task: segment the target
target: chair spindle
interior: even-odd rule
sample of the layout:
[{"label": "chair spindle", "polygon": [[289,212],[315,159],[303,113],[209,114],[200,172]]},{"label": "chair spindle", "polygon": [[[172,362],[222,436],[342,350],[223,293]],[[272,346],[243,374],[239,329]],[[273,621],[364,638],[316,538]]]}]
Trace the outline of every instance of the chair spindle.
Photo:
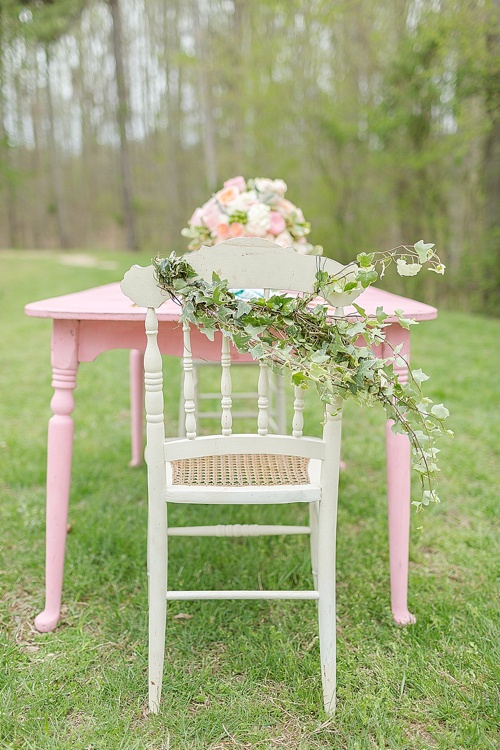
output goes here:
[{"label": "chair spindle", "polygon": [[232,385],[230,368],[231,366],[230,345],[228,337],[223,336],[222,340],[221,361],[222,372],[221,379],[221,429],[222,435],[227,436],[232,435]]},{"label": "chair spindle", "polygon": [[183,341],[184,345],[183,356],[183,366],[184,376],[183,387],[184,401],[185,423],[185,433],[187,438],[192,439],[196,438],[196,420],[195,413],[196,409],[195,402],[195,381],[194,376],[189,323],[186,320],[183,324]]},{"label": "chair spindle", "polygon": [[303,434],[304,420],[303,416],[304,402],[304,391],[300,386],[295,386],[294,391],[295,397],[293,407],[294,405],[294,413],[292,425],[292,436],[300,438]]},{"label": "chair spindle", "polygon": [[260,367],[258,385],[258,434],[263,436],[268,434],[269,424],[269,368],[264,362],[259,362]]}]

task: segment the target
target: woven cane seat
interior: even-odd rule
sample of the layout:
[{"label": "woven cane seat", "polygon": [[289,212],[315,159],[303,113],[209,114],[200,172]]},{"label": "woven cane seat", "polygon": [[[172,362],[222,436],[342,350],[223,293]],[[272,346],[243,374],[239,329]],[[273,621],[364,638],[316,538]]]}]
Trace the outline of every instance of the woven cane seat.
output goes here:
[{"label": "woven cane seat", "polygon": [[309,458],[282,455],[264,454],[231,454],[227,455],[216,455],[172,461],[172,485],[237,487],[241,486],[260,486],[301,485],[310,483],[308,470]]}]

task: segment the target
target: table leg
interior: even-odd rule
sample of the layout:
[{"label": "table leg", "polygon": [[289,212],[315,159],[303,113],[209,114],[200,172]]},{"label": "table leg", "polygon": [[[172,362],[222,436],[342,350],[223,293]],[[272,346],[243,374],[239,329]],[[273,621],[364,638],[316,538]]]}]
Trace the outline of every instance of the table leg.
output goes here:
[{"label": "table leg", "polygon": [[[411,484],[410,479],[411,445],[406,435],[394,435],[391,430],[392,420],[386,423],[386,440],[388,499],[389,541],[391,599],[391,607],[394,621],[401,625],[413,624],[417,619],[409,612],[407,602],[408,582],[410,515],[410,500]],[[407,379],[407,365],[410,354],[410,341],[409,332],[398,325],[393,325],[388,328],[387,339],[392,346],[404,343],[395,369],[402,383]],[[391,356],[391,350],[388,345],[384,350],[383,357]]]},{"label": "table leg", "polygon": [[136,467],[142,465],[143,455],[143,400],[144,380],[143,376],[144,368],[144,355],[142,351],[138,350],[131,350],[129,362],[130,378],[131,429],[131,435],[132,455],[130,463],[130,467]]},{"label": "table leg", "polygon": [[52,360],[54,393],[51,404],[53,415],[49,421],[48,432],[46,518],[46,593],[45,608],[35,619],[35,626],[39,631],[46,632],[56,628],[60,613],[69,498],[74,425],[71,415],[74,408],[74,398],[73,391],[76,386],[78,337],[78,322],[66,320],[55,320],[52,338]]}]

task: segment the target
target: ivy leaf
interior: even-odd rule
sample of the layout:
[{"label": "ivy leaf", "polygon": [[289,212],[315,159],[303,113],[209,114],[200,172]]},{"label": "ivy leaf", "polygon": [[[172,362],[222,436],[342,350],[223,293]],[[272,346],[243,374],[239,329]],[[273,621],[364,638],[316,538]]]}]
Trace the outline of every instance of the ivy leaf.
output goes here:
[{"label": "ivy leaf", "polygon": [[241,316],[250,312],[251,310],[251,306],[248,301],[244,300],[239,300],[235,314],[236,319],[241,317]]},{"label": "ivy leaf", "polygon": [[318,364],[323,364],[329,361],[330,360],[330,356],[320,351],[316,351],[318,352],[314,352],[311,356],[311,361],[312,361]]},{"label": "ivy leaf", "polygon": [[239,351],[246,351],[250,338],[248,335],[243,332],[234,332],[231,337],[234,344]]},{"label": "ivy leaf", "polygon": [[432,414],[439,419],[446,419],[449,415],[449,411],[442,403],[432,406],[431,411]]},{"label": "ivy leaf", "polygon": [[210,341],[214,341],[215,334],[217,330],[216,328],[203,325],[202,329],[201,329],[203,333]]},{"label": "ivy leaf", "polygon": [[396,261],[397,269],[397,273],[401,276],[413,276],[417,274],[422,269],[422,265],[418,263],[412,263],[408,264],[405,259],[399,258]]},{"label": "ivy leaf", "polygon": [[440,503],[440,500],[438,496],[434,490],[425,490],[423,493],[423,497],[422,502],[425,506],[429,505],[430,502]]},{"label": "ivy leaf", "polygon": [[435,266],[429,268],[428,270],[440,275],[444,275],[446,267],[444,264],[440,263]]},{"label": "ivy leaf", "polygon": [[403,311],[397,308],[394,312],[398,318],[398,323],[408,331],[411,325],[418,325],[417,321],[404,317]]},{"label": "ivy leaf", "polygon": [[359,282],[363,288],[367,288],[371,284],[377,280],[378,276],[377,272],[374,270],[370,270],[362,268],[358,272],[356,277]]},{"label": "ivy leaf", "polygon": [[422,382],[423,382],[429,379],[429,376],[424,373],[420,367],[419,369],[413,370],[411,372],[413,380],[417,383],[418,386],[420,386]]},{"label": "ivy leaf", "polygon": [[292,374],[292,382],[294,386],[303,386],[303,384],[307,382],[308,379],[306,375],[302,372],[296,372]]},{"label": "ivy leaf", "polygon": [[265,355],[265,351],[263,345],[259,343],[249,347],[249,352],[255,360],[256,359],[264,359]]},{"label": "ivy leaf", "polygon": [[414,248],[417,253],[420,263],[424,263],[431,258],[434,254],[431,250],[436,246],[431,243],[425,243],[421,240],[414,244]]},{"label": "ivy leaf", "polygon": [[362,321],[358,321],[349,326],[348,330],[348,334],[351,336],[357,336],[361,333],[365,331],[365,323]]},{"label": "ivy leaf", "polygon": [[367,254],[363,252],[356,255],[356,259],[359,264],[361,268],[370,268],[372,264],[374,257],[374,253]]},{"label": "ivy leaf", "polygon": [[355,303],[353,303],[353,306],[358,313],[363,317],[366,317],[366,312],[362,307]]},{"label": "ivy leaf", "polygon": [[262,325],[258,325],[258,326],[252,324],[248,324],[245,326],[245,330],[251,338],[256,338],[262,333],[266,330],[266,326]]}]

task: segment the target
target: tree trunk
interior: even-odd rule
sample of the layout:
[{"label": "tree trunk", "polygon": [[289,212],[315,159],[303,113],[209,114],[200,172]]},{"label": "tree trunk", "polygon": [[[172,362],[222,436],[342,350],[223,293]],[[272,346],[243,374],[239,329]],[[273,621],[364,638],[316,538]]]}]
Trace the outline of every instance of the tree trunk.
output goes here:
[{"label": "tree trunk", "polygon": [[16,192],[16,176],[14,168],[12,151],[10,145],[7,131],[5,127],[5,111],[3,91],[5,76],[3,51],[7,45],[7,36],[4,32],[5,19],[3,10],[0,5],[0,178],[0,190],[4,187],[6,195],[6,215],[8,226],[8,239],[10,247],[14,248],[20,246],[20,239],[19,224],[17,215]]},{"label": "tree trunk", "polygon": [[122,204],[126,235],[126,248],[133,251],[139,249],[136,235],[136,226],[133,205],[133,184],[131,162],[126,130],[128,115],[128,101],[123,58],[122,35],[121,15],[120,11],[119,0],[109,0],[113,23],[112,30],[116,75],[116,79],[118,102],[118,107],[116,115],[120,142],[120,167],[122,182]]},{"label": "tree trunk", "polygon": [[485,238],[486,254],[485,258],[484,297],[486,309],[498,313],[498,304],[500,281],[500,126],[500,56],[500,0],[493,0],[491,30],[487,38],[487,43],[491,60],[496,62],[489,68],[486,83],[486,107],[490,121],[490,128],[485,141],[484,178],[485,200]]},{"label": "tree trunk", "polygon": [[55,123],[52,90],[50,75],[50,59],[48,45],[45,45],[45,53],[47,84],[46,88],[47,100],[47,108],[49,121],[48,138],[50,172],[57,224],[60,246],[65,249],[69,249],[72,245],[71,241],[65,201],[63,194],[60,163],[60,156],[55,137]]},{"label": "tree trunk", "polygon": [[198,71],[198,85],[202,117],[202,136],[205,170],[207,186],[210,191],[215,190],[218,182],[216,156],[216,142],[211,91],[211,87],[204,34],[205,30],[201,27],[200,18],[201,13],[199,0],[195,0],[193,4],[193,20]]}]

